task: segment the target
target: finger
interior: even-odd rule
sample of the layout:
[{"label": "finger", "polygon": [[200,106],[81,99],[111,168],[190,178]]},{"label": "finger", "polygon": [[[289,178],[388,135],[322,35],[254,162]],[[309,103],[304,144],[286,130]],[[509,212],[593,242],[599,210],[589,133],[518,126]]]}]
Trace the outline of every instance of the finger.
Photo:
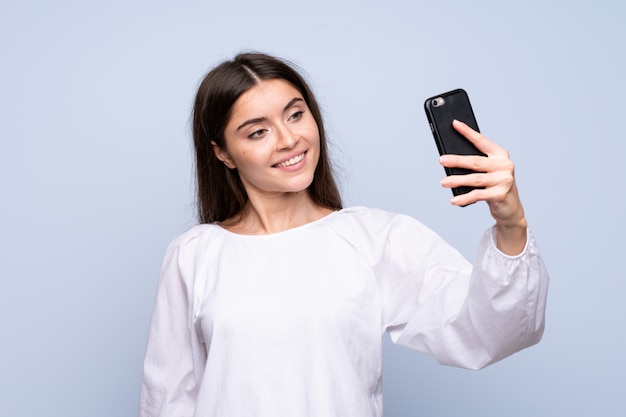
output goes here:
[{"label": "finger", "polygon": [[476,203],[476,202],[485,200],[484,195],[484,189],[473,189],[470,191],[462,194],[454,195],[450,200],[450,204],[457,206],[467,206]]},{"label": "finger", "polygon": [[440,162],[443,167],[450,168],[465,168],[476,172],[487,173],[498,171],[508,172],[512,174],[514,171],[514,164],[510,159],[497,157],[487,157],[472,155],[461,155],[447,154],[440,157]]},{"label": "finger", "polygon": [[461,207],[470,205],[475,203],[481,200],[477,195],[478,191],[481,191],[476,189],[466,193],[451,197],[450,203],[455,206],[459,206]]},{"label": "finger", "polygon": [[452,168],[464,168],[472,170],[478,172],[487,172],[487,167],[490,163],[489,158],[481,156],[465,155],[447,154],[440,157],[440,162],[443,167]]},{"label": "finger", "polygon": [[467,193],[455,196],[450,200],[451,204],[458,206],[465,206],[480,201],[485,201],[490,204],[498,203],[504,201],[507,194],[505,187],[497,186],[496,187],[476,188]]},{"label": "finger", "polygon": [[499,199],[511,189],[514,183],[514,175],[512,170],[504,170],[500,169],[489,172],[476,172],[464,174],[450,175],[445,177],[440,181],[442,186],[446,188],[469,187],[490,189],[490,195],[485,197]]},{"label": "finger", "polygon": [[452,124],[455,129],[456,130],[473,144],[482,152],[488,155],[494,155],[506,153],[506,151],[479,132],[473,129],[465,123],[455,119]]},{"label": "finger", "polygon": [[445,188],[469,187],[480,188],[489,188],[500,189],[505,192],[510,189],[514,180],[512,176],[502,171],[498,171],[494,173],[473,173],[462,175],[451,175],[444,178],[440,181],[441,185]]}]

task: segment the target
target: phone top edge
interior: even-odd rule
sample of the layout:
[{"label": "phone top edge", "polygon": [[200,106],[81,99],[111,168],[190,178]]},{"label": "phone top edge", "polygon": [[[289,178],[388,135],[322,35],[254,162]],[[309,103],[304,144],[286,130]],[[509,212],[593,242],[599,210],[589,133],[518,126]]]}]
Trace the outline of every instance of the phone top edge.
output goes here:
[{"label": "phone top edge", "polygon": [[425,100],[424,103],[425,107],[429,102],[436,98],[443,97],[445,97],[453,94],[460,93],[464,94],[468,97],[468,94],[466,90],[462,88],[455,88],[457,89],[450,90],[443,93],[437,94],[430,97]]}]

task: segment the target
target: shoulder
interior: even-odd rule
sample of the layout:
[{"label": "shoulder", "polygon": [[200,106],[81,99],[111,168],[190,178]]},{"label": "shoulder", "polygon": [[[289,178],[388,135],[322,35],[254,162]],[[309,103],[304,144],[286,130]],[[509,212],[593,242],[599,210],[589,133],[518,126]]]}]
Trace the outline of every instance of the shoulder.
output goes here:
[{"label": "shoulder", "polygon": [[360,222],[365,221],[384,222],[398,215],[398,214],[375,208],[371,208],[362,206],[353,206],[338,211],[332,219],[338,222]]},{"label": "shoulder", "polygon": [[415,227],[424,227],[423,224],[414,218],[404,214],[392,212],[380,209],[361,206],[356,206],[345,208],[337,212],[334,216],[330,216],[328,220],[331,226],[335,226],[362,227],[372,231],[381,230],[404,225],[408,226],[411,225]]},{"label": "shoulder", "polygon": [[327,224],[332,230],[366,259],[369,264],[380,266],[390,265],[390,261],[393,265],[412,265],[423,261],[434,254],[449,253],[449,246],[434,232],[419,221],[410,216],[374,208],[358,207],[351,207],[337,212],[328,218]]},{"label": "shoulder", "polygon": [[429,235],[433,232],[413,217],[403,214],[391,212],[375,208],[371,208],[359,206],[342,209],[326,219],[327,225],[332,228],[335,232],[350,241],[363,243],[375,241],[379,242],[384,241],[394,236],[403,235],[410,235],[416,237]]},{"label": "shoulder", "polygon": [[195,249],[204,242],[207,241],[215,240],[220,233],[221,227],[216,224],[199,224],[192,227],[175,237],[168,246],[167,251],[168,253],[177,252],[188,252]]},{"label": "shoulder", "polygon": [[193,275],[199,261],[204,259],[215,251],[220,246],[219,242],[223,235],[221,227],[215,224],[200,224],[194,226],[182,233],[172,240],[166,249],[163,262],[162,271],[169,271],[163,276],[178,275],[184,279],[190,279]]}]

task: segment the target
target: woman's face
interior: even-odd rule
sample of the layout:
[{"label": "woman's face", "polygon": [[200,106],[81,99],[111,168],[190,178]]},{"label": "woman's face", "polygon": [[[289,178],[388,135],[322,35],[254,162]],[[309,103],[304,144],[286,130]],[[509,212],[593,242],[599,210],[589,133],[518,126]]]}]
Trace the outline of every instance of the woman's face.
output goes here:
[{"label": "woman's face", "polygon": [[311,184],[319,158],[320,141],[318,127],[308,107],[299,91],[288,82],[281,79],[272,79],[263,81],[244,93],[233,105],[231,117],[224,132],[225,147],[221,148],[213,144],[216,155],[228,168],[236,168],[249,196],[258,195],[289,193],[303,191]]}]

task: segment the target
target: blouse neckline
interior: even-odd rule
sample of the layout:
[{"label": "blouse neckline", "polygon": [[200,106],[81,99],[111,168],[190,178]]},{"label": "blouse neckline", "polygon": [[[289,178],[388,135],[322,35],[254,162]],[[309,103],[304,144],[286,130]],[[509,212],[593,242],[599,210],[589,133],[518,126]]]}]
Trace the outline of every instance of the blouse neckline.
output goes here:
[{"label": "blouse neckline", "polygon": [[317,219],[307,223],[297,226],[278,232],[266,234],[245,234],[233,232],[223,227],[217,222],[213,223],[214,226],[224,234],[242,239],[259,239],[276,237],[304,230],[315,226],[337,215],[345,209],[341,209],[339,210],[335,210]]}]

